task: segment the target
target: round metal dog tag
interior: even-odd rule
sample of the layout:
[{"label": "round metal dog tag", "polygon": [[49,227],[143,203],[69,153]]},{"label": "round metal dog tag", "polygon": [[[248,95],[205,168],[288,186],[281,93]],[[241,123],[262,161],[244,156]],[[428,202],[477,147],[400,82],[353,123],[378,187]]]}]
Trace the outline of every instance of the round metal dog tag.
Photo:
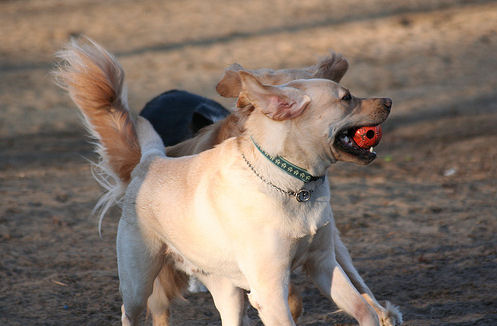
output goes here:
[{"label": "round metal dog tag", "polygon": [[296,198],[298,202],[305,202],[311,199],[311,195],[310,191],[303,189],[301,190],[299,190],[296,195]]}]

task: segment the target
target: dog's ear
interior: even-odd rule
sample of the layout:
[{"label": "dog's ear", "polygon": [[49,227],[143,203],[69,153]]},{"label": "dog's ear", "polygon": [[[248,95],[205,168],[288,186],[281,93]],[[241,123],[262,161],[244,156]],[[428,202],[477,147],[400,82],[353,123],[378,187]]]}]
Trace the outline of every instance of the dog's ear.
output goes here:
[{"label": "dog's ear", "polygon": [[300,90],[292,87],[278,86],[270,86],[261,84],[258,79],[248,72],[240,71],[239,74],[241,82],[241,91],[239,96],[238,105],[245,105],[250,102],[256,109],[260,109],[265,115],[274,120],[280,121],[295,118],[302,114],[311,101],[310,97],[305,94]]},{"label": "dog's ear", "polygon": [[239,94],[241,89],[241,83],[239,73],[239,71],[245,70],[242,66],[236,63],[226,68],[222,79],[218,83],[216,87],[218,94],[224,97],[232,98],[236,98]]},{"label": "dog's ear", "polygon": [[338,83],[340,81],[347,71],[349,66],[348,62],[342,55],[334,53],[332,50],[330,56],[322,59],[317,63],[316,67],[316,71],[313,76],[313,78],[319,78],[328,79],[334,81]]},{"label": "dog's ear", "polygon": [[[338,83],[346,73],[349,65],[346,59],[341,55],[331,51],[330,55],[322,59],[316,64],[312,66],[298,69],[280,70],[261,69],[249,71],[254,75],[262,79],[264,83],[273,85],[286,83],[292,80],[299,79],[321,78],[331,80]],[[231,98],[235,98],[239,96],[241,89],[240,71],[246,71],[241,65],[234,63],[226,69],[222,78],[217,85],[216,90],[220,96]]]}]

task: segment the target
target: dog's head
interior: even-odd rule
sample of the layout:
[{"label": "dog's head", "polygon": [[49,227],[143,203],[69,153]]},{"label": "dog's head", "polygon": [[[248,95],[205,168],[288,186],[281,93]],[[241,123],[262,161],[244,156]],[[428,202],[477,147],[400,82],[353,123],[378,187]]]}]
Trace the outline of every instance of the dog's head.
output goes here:
[{"label": "dog's head", "polygon": [[[295,80],[283,85],[277,86],[265,85],[256,77],[248,72],[240,71],[241,89],[239,96],[238,103],[243,106],[249,103],[254,106],[256,111],[263,113],[264,117],[258,119],[270,119],[271,123],[259,121],[260,125],[270,125],[272,129],[285,130],[285,136],[291,142],[295,142],[295,148],[301,148],[312,149],[312,153],[321,159],[332,163],[339,160],[363,164],[367,164],[375,159],[376,154],[368,149],[361,148],[355,144],[352,138],[353,133],[357,128],[365,126],[375,126],[384,122],[389,114],[392,103],[391,99],[385,98],[359,98],[354,96],[345,88],[330,80],[322,79]],[[284,156],[286,153],[277,153]],[[279,127],[284,124],[284,128]]]}]

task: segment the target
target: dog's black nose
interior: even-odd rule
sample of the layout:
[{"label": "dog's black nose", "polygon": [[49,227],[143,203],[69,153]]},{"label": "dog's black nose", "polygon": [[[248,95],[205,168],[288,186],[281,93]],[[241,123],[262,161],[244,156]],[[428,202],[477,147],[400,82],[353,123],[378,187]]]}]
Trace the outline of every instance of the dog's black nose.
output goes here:
[{"label": "dog's black nose", "polygon": [[383,100],[383,104],[385,108],[389,111],[391,110],[392,104],[392,100],[389,98],[384,98]]}]

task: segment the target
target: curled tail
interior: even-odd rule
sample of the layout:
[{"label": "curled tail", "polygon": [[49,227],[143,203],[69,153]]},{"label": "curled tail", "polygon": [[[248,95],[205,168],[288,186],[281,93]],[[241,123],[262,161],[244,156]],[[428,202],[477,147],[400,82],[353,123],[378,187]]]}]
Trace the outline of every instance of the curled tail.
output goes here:
[{"label": "curled tail", "polygon": [[130,179],[131,172],[140,160],[141,153],[135,128],[127,103],[126,89],[124,83],[124,71],[115,58],[98,44],[88,38],[80,44],[74,40],[56,54],[60,62],[57,69],[54,73],[57,84],[68,91],[72,99],[78,107],[83,117],[83,123],[90,135],[94,139],[95,151],[99,156],[99,161],[94,164],[93,174],[98,183],[106,189],[106,193],[99,199],[94,211],[100,211],[99,228],[100,229],[102,219],[108,209],[120,200]]}]

